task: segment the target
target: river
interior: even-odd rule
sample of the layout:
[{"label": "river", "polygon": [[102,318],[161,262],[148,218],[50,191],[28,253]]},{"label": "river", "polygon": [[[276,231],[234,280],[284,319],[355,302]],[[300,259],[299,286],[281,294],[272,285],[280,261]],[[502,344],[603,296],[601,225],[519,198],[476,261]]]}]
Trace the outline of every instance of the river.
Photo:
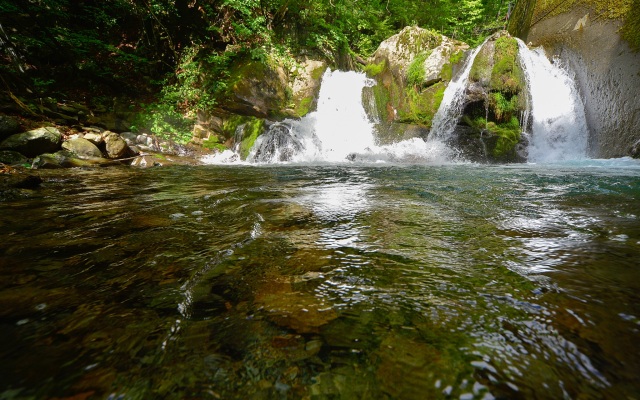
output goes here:
[{"label": "river", "polygon": [[163,167],[144,169],[117,168],[39,172],[44,180],[40,189],[0,201],[0,361],[0,399],[87,398],[119,399],[250,398],[401,398],[634,398],[640,393],[640,264],[640,163],[629,158],[556,164],[486,165],[464,164],[423,165],[329,164],[308,165]]}]

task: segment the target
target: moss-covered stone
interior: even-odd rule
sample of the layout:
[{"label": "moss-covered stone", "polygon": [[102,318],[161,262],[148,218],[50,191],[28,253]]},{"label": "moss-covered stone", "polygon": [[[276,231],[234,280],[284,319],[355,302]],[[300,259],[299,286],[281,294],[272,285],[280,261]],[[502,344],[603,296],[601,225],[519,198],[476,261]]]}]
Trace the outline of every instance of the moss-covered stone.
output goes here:
[{"label": "moss-covered stone", "polygon": [[516,39],[510,36],[501,36],[495,42],[494,61],[491,73],[491,90],[514,94],[520,92],[524,86],[524,74],[517,60],[518,50],[518,45]]}]

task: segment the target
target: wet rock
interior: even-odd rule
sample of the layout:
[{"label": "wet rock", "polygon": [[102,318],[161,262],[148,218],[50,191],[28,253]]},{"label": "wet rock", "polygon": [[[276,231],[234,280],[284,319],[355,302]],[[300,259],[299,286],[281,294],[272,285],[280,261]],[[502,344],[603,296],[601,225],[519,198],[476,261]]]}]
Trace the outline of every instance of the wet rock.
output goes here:
[{"label": "wet rock", "polygon": [[91,167],[112,164],[114,161],[103,158],[78,159],[73,153],[66,150],[62,150],[55,153],[46,153],[39,156],[34,159],[32,165],[32,169],[54,169],[80,167]]},{"label": "wet rock", "polygon": [[6,115],[0,115],[0,141],[14,134],[19,132],[19,125],[18,121],[14,118]]},{"label": "wet rock", "polygon": [[7,150],[2,150],[0,153],[0,162],[9,165],[19,165],[24,164],[28,162],[28,158],[19,153],[15,151]]},{"label": "wet rock", "polygon": [[0,143],[0,149],[16,151],[28,157],[33,157],[59,149],[62,141],[62,136],[60,132],[57,128],[49,127],[43,127],[37,129],[12,135]]},{"label": "wet rock", "polygon": [[105,132],[104,138],[106,146],[106,152],[109,158],[123,158],[132,155],[132,153],[127,144],[125,140],[120,137],[117,133],[111,132]]},{"label": "wet rock", "polygon": [[84,138],[75,138],[77,139],[68,140],[62,144],[62,148],[74,154],[80,158],[102,158],[102,153],[96,145],[90,141]]},{"label": "wet rock", "polygon": [[292,133],[290,127],[283,124],[275,124],[270,127],[268,132],[264,134],[258,147],[255,152],[254,161],[259,162],[274,162],[278,161],[282,162],[291,161],[295,155],[305,148],[300,141]]}]

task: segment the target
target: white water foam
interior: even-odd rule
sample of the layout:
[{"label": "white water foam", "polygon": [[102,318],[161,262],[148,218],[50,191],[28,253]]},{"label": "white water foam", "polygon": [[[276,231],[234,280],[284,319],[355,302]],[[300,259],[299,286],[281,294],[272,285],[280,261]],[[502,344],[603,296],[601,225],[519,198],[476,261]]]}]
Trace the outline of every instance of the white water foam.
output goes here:
[{"label": "white water foam", "polygon": [[530,49],[518,38],[520,60],[524,70],[529,92],[530,114],[532,121],[528,151],[528,162],[540,163],[587,159],[588,141],[588,133],[583,104],[573,78],[566,68],[557,59],[552,63],[546,56],[542,48]]}]

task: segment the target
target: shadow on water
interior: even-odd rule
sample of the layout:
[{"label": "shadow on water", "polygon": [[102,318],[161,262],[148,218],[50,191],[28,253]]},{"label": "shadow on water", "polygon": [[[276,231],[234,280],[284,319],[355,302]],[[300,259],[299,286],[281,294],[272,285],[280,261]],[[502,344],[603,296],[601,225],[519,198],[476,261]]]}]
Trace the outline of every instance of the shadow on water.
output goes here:
[{"label": "shadow on water", "polygon": [[640,170],[636,167],[534,166],[289,166],[262,167],[174,167],[140,170],[43,171],[43,188],[0,202],[3,239],[0,245],[0,398],[416,398],[623,398],[637,395],[640,278],[637,263],[640,256]]}]

